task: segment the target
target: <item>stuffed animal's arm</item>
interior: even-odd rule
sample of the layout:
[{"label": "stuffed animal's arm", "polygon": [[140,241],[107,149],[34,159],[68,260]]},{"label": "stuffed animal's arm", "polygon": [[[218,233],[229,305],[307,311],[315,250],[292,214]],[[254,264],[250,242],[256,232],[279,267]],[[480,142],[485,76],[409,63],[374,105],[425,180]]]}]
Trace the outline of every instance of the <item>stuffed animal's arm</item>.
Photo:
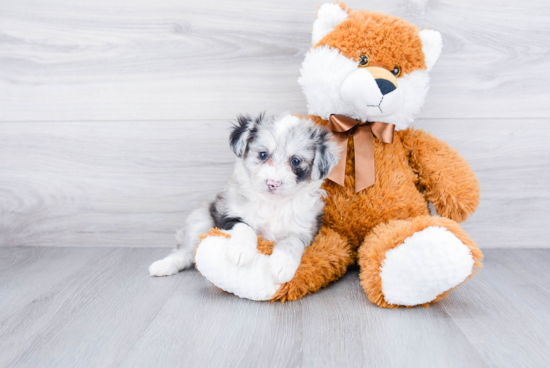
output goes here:
[{"label": "stuffed animal's arm", "polygon": [[418,187],[423,190],[426,198],[432,202],[439,215],[461,222],[474,212],[479,202],[479,184],[471,167],[459,154],[446,143],[421,130],[407,129],[401,135],[404,145],[409,152],[409,163],[418,176]]}]

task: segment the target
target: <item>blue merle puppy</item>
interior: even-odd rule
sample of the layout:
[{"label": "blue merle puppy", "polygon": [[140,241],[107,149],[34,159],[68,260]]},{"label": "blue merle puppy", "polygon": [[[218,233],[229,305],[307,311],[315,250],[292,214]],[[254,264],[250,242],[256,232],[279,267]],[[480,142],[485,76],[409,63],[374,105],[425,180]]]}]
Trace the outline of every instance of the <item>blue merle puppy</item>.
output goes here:
[{"label": "blue merle puppy", "polygon": [[274,241],[275,245],[268,264],[275,281],[281,283],[291,281],[298,267],[305,247],[310,244],[319,230],[322,220],[324,204],[321,185],[338,161],[339,150],[327,128],[316,125],[310,120],[284,113],[271,117],[261,115],[254,118],[239,115],[230,135],[230,145],[237,158],[233,173],[224,188],[212,202],[196,209],[189,215],[182,230],[178,231],[176,237],[178,246],[169,256],[152,264],[148,270],[154,276],[172,275],[192,265],[194,260],[194,251],[199,242],[199,236],[215,227],[231,232],[231,237],[225,256],[236,265],[246,265],[253,262],[257,253],[257,236],[262,235],[264,239]]}]

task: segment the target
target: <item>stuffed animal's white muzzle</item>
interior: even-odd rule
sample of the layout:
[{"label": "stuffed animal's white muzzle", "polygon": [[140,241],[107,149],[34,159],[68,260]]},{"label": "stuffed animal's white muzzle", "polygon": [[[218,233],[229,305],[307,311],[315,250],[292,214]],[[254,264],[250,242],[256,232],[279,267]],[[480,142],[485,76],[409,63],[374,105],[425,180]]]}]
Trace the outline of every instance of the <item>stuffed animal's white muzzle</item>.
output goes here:
[{"label": "stuffed animal's white muzzle", "polygon": [[398,85],[397,80],[390,72],[385,69],[377,67],[368,67],[366,68],[359,68],[347,76],[342,84],[340,93],[343,101],[353,106],[363,114],[367,116],[369,121],[373,121],[378,117],[388,116],[399,110],[402,106],[402,92]]}]

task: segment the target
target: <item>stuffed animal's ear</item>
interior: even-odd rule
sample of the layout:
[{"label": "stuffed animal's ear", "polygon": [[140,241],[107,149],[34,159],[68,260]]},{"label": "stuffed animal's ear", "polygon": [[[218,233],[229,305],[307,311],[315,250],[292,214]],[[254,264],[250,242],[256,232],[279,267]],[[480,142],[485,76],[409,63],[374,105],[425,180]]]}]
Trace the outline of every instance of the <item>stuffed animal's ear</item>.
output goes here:
[{"label": "stuffed animal's ear", "polygon": [[434,30],[423,30],[418,32],[423,44],[422,50],[424,54],[426,65],[429,72],[435,64],[439,57],[443,46],[442,38],[440,33]]},{"label": "stuffed animal's ear", "polygon": [[317,144],[315,157],[313,162],[311,176],[311,180],[318,180],[325,179],[336,165],[338,163],[340,154],[340,149],[334,141],[332,135],[327,128],[320,127],[316,127],[316,140]]},{"label": "stuffed animal's ear", "polygon": [[348,18],[348,13],[340,7],[340,5],[336,3],[326,3],[320,7],[318,12],[317,17],[313,25],[312,40],[312,44],[314,45],[319,42],[322,38],[332,31],[336,26]]},{"label": "stuffed animal's ear", "polygon": [[239,115],[237,118],[237,123],[233,127],[230,136],[230,146],[233,151],[237,157],[241,158],[246,150],[248,139],[250,135],[250,132],[254,124],[253,119],[248,115]]}]

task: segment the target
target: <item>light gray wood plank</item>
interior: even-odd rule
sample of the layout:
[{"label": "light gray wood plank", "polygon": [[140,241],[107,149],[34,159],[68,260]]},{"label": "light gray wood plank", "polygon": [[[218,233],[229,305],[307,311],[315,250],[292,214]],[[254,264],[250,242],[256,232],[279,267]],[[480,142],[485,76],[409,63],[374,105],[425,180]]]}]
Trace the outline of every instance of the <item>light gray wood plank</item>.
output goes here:
[{"label": "light gray wood plank", "polygon": [[[224,119],[239,112],[267,110],[271,112],[286,110],[305,113],[305,101],[296,81],[303,56],[310,46],[310,33],[317,9],[324,1],[314,0],[296,2],[288,0],[226,2],[218,0],[188,2],[164,0],[71,2],[64,0],[7,0],[0,3],[0,121],[111,120]],[[370,9],[403,17],[421,27],[429,27],[442,32],[445,44],[440,62],[432,72],[433,87],[421,116],[425,118],[550,118],[550,98],[547,53],[550,42],[550,2],[538,0],[520,3],[509,0],[462,1],[374,0],[369,2],[350,0],[347,5],[355,9]]]},{"label": "light gray wood plank", "polygon": [[[108,366],[117,367],[119,361],[123,359],[135,342],[134,340],[155,316],[173,290],[182,280],[181,278],[155,279],[148,276],[147,265],[162,254],[157,250],[116,249],[107,257],[90,262],[66,279],[64,284],[58,284],[50,289],[37,291],[36,300],[24,306],[17,315],[13,315],[2,323],[0,331],[0,366],[35,367],[90,367]],[[204,282],[197,273],[190,273],[189,276]],[[74,253],[85,255],[85,251],[80,249]]]},{"label": "light gray wood plank", "polygon": [[173,236],[175,229],[181,226],[186,214],[204,200],[211,200],[232,171],[234,156],[228,146],[229,122],[198,122],[50,123],[0,123],[3,133],[0,137],[0,203],[0,244],[7,245],[98,246],[144,246],[169,247],[175,244]]},{"label": "light gray wood plank", "polygon": [[[22,247],[20,248],[0,248],[0,256],[9,257],[18,253],[28,257],[29,261],[1,271],[0,278],[2,285],[0,292],[1,307],[0,312],[0,366],[5,366],[27,347],[37,333],[51,321],[52,316],[60,312],[60,307],[67,299],[85,281],[85,270],[92,270],[94,277],[98,271],[97,264],[117,253],[117,249],[99,248],[79,248],[78,252],[71,248],[46,248]],[[37,257],[37,261],[32,260]]]},{"label": "light gray wood plank", "polygon": [[83,248],[81,252],[76,252],[70,249],[59,248],[55,247],[50,250],[32,247],[21,247],[13,250],[0,247],[0,258],[4,264],[0,269],[0,278],[2,282],[2,288],[0,288],[0,322],[29,303],[40,303],[44,300],[34,299],[38,293],[47,290],[55,285],[63,282],[89,262],[109,255],[114,250],[97,248]]},{"label": "light gray wood plank", "polygon": [[550,355],[550,291],[548,287],[550,280],[550,273],[547,266],[550,261],[550,254],[548,250],[533,249],[524,251],[508,249],[492,249],[485,252],[484,267],[473,281],[456,290],[454,295],[441,305],[468,339],[474,344],[481,355],[495,367],[547,367]]},{"label": "light gray wood plank", "polygon": [[[344,278],[324,290],[295,302],[281,303],[251,302],[223,292],[211,285],[194,269],[167,278],[150,278],[146,272],[147,265],[165,253],[163,249],[131,249],[95,250],[109,252],[108,257],[92,259],[88,250],[81,248],[29,248],[23,250],[40,252],[42,260],[55,262],[61,251],[72,255],[60,261],[66,265],[80,258],[90,260],[59,282],[55,273],[42,273],[38,267],[28,267],[27,284],[39,278],[53,281],[47,288],[17,288],[27,301],[16,311],[0,321],[0,367],[147,367],[151,366],[238,367],[355,367],[359,366],[388,367],[418,366],[429,367],[544,367],[550,357],[550,340],[548,334],[550,292],[548,291],[550,250],[518,249],[487,249],[485,265],[481,272],[443,301],[430,307],[392,310],[380,309],[369,302],[359,284],[357,268],[351,269]],[[1,248],[0,256],[16,260],[20,248]],[[0,272],[0,293],[9,287],[5,281],[12,275],[8,272]]]},{"label": "light gray wood plank", "polygon": [[423,119],[414,125],[447,142],[458,151],[471,165],[477,175],[480,185],[480,204],[476,212],[462,225],[477,244],[483,248],[521,247],[530,248],[550,246],[546,240],[550,234],[550,145],[550,121],[546,119],[496,120],[492,121],[475,119],[460,120],[450,119]]},{"label": "light gray wood plank", "polygon": [[[181,225],[186,215],[202,201],[212,199],[231,173],[234,156],[227,144],[230,125],[228,121],[160,121],[156,122],[25,122],[0,123],[0,245],[170,247],[174,243],[173,234]],[[516,119],[421,119],[415,125],[450,143],[469,161],[478,176],[481,187],[481,203],[477,212],[463,226],[482,248],[501,247],[547,247],[550,229],[550,122],[546,119],[531,119],[524,122],[520,130]]]},{"label": "light gray wood plank", "polygon": [[304,340],[304,367],[467,367],[487,367],[486,362],[462,333],[440,305],[435,305],[430,308],[399,309],[395,310],[382,309],[370,303],[359,283],[358,269],[355,269],[329,288],[303,299]]},{"label": "light gray wood plank", "polygon": [[[302,336],[303,313],[301,302],[283,304],[266,302],[260,303],[239,298],[221,291],[202,279],[194,283],[188,282],[181,285],[141,336],[121,367],[152,366],[215,367],[302,367],[302,346],[305,342]],[[196,269],[180,273],[177,277],[190,278],[189,273],[197,274]]]}]

